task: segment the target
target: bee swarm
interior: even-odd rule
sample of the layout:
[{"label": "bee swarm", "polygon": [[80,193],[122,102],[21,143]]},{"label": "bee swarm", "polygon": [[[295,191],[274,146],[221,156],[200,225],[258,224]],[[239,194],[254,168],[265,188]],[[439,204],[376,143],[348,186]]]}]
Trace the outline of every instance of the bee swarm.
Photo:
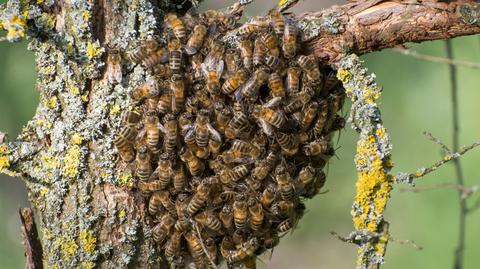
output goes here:
[{"label": "bee swarm", "polygon": [[[152,235],[172,267],[183,267],[193,263],[196,268],[210,268],[224,261],[230,266],[243,265],[247,268],[255,268],[256,257],[279,243],[279,238],[294,227],[306,209],[302,201],[314,197],[324,185],[326,175],[322,170],[334,152],[331,142],[332,134],[344,126],[345,120],[337,114],[343,105],[345,94],[332,69],[318,65],[317,59],[301,54],[300,33],[293,18],[274,10],[264,17],[258,17],[243,25],[238,24],[242,9],[225,13],[211,10],[201,14],[182,17],[172,14],[165,15],[165,45],[160,39],[149,38],[129,53],[127,59],[135,64],[140,64],[150,72],[150,78],[132,91],[132,98],[137,101],[137,106],[123,115],[123,125],[116,137],[115,144],[124,163],[129,163],[136,176],[136,188],[148,198],[148,212],[152,220]],[[226,35],[232,33],[240,37],[238,46],[230,47],[222,41]],[[109,61],[119,61],[118,52],[113,50],[109,52]],[[121,81],[121,72],[108,77],[111,83]]]}]

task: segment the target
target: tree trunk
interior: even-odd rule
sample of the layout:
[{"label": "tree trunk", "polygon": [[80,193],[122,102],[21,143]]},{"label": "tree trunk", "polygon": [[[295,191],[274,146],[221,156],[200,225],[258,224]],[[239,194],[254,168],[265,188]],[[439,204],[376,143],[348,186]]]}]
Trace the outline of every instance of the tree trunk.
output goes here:
[{"label": "tree trunk", "polygon": [[[0,171],[22,176],[26,182],[30,200],[35,210],[40,229],[45,268],[63,268],[70,267],[93,268],[158,267],[161,263],[161,254],[156,248],[150,233],[150,225],[145,215],[145,200],[139,192],[132,190],[133,176],[117,162],[117,151],[113,145],[113,138],[120,125],[120,114],[131,107],[130,90],[145,79],[145,70],[123,61],[123,79],[121,84],[113,85],[108,82],[104,72],[110,67],[106,60],[109,48],[127,51],[149,36],[161,34],[164,10],[186,11],[191,3],[187,1],[176,1],[123,0],[89,0],[32,1],[12,1],[2,10],[2,18],[13,23],[12,14],[22,14],[26,20],[23,24],[32,38],[30,48],[35,52],[37,69],[37,89],[40,93],[40,102],[34,117],[24,129],[18,139],[0,147]],[[313,42],[308,49],[322,60],[332,64],[349,52],[367,52],[408,42],[450,37],[480,32],[479,6],[473,1],[453,1],[443,9],[431,8],[427,5],[415,4],[416,12],[401,3],[385,5],[369,13],[368,22],[364,21],[357,27],[351,27],[364,13],[347,14],[354,4],[332,8],[316,15],[301,16],[305,25],[304,30],[312,35],[305,40]],[[386,20],[417,12],[443,19],[416,29],[413,23],[424,22],[420,14],[401,24],[418,35],[406,34],[396,40],[390,37],[401,26]],[[371,31],[383,26],[382,21],[390,26],[384,35]],[[439,30],[436,35],[428,35],[431,30]],[[16,39],[11,32],[7,38]],[[444,28],[440,31],[439,22]],[[325,21],[335,22],[328,25]]]}]

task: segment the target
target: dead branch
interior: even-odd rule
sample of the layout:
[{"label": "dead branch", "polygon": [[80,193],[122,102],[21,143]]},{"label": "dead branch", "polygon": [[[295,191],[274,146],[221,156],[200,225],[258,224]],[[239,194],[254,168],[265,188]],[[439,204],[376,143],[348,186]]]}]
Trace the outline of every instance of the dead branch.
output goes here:
[{"label": "dead branch", "polygon": [[19,210],[20,219],[22,224],[22,232],[24,240],[26,260],[26,269],[43,269],[42,256],[42,246],[39,239],[34,219],[33,212],[32,208],[23,208]]},{"label": "dead branch", "polygon": [[450,183],[446,182],[448,183],[443,183],[426,186],[411,188],[399,188],[400,192],[408,192],[419,193],[432,190],[445,189],[452,189],[457,190],[461,192],[461,198],[462,200],[466,199],[472,195],[474,193],[478,192],[480,189],[480,185],[475,185],[469,186],[461,185],[453,183]]},{"label": "dead branch", "polygon": [[415,50],[399,48],[393,48],[394,51],[404,55],[410,56],[416,59],[437,63],[452,64],[454,65],[466,67],[474,69],[480,69],[480,63],[451,59],[440,57],[429,55],[420,54],[415,51]]}]

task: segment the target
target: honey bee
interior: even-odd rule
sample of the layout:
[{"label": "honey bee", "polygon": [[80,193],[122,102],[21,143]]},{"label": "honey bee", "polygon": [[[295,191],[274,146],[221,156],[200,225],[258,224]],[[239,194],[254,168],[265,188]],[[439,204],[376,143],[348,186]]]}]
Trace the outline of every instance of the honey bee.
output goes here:
[{"label": "honey bee", "polygon": [[122,73],[121,58],[120,51],[115,49],[109,49],[108,53],[107,62],[107,69],[106,73],[107,79],[110,84],[114,84],[121,83],[122,79]]},{"label": "honey bee", "polygon": [[171,91],[167,91],[160,95],[157,106],[157,111],[162,114],[165,114],[171,111],[172,99],[172,93]]},{"label": "honey bee", "polygon": [[192,55],[197,53],[200,48],[203,44],[204,39],[207,34],[207,28],[205,25],[201,24],[197,24],[193,29],[193,30],[186,44],[185,49],[185,50],[188,55]]},{"label": "honey bee", "polygon": [[165,256],[167,260],[171,263],[174,261],[175,257],[179,255],[181,248],[182,231],[178,230],[175,229],[168,240],[165,244]]},{"label": "honey bee", "polygon": [[158,194],[156,192],[150,197],[148,205],[148,211],[151,216],[155,216],[159,215],[164,212],[165,209],[164,208],[161,202],[161,200]]},{"label": "honey bee", "polygon": [[159,181],[161,185],[161,189],[165,189],[170,183],[173,176],[173,171],[171,159],[170,161],[167,154],[162,154],[159,156],[158,165],[156,171],[157,172]]},{"label": "honey bee", "polygon": [[222,144],[223,145],[221,140],[218,140],[212,137],[213,138],[208,141],[208,150],[213,156],[217,156],[220,152]]},{"label": "honey bee", "polygon": [[225,184],[229,184],[232,182],[236,182],[245,177],[249,173],[251,169],[251,165],[249,164],[240,164],[242,165],[238,165],[233,168],[229,169],[228,168],[221,171],[219,175],[220,179],[221,182]]},{"label": "honey bee", "polygon": [[328,105],[327,101],[323,100],[321,101],[320,101],[318,110],[317,112],[318,116],[313,128],[313,131],[316,136],[320,136],[322,133],[326,124],[328,117]]},{"label": "honey bee", "polygon": [[298,137],[294,134],[287,134],[280,132],[275,132],[275,137],[278,143],[282,149],[282,153],[287,156],[292,156],[297,153],[299,148],[299,144]]},{"label": "honey bee", "polygon": [[188,205],[188,201],[189,195],[185,193],[182,193],[178,194],[177,199],[175,203],[176,213],[177,213],[178,219],[175,225],[175,229],[179,231],[186,231],[188,230],[190,226],[190,222],[186,215],[186,209]]},{"label": "honey bee", "polygon": [[317,156],[325,153],[329,150],[330,146],[329,145],[328,140],[325,139],[321,137],[321,138],[315,140],[311,142],[303,147],[303,150],[306,156]]},{"label": "honey bee", "polygon": [[254,42],[253,57],[252,61],[254,66],[257,67],[264,63],[264,61],[268,51],[268,49],[265,45],[261,40],[260,38],[256,38]]},{"label": "honey bee", "polygon": [[175,169],[173,176],[173,183],[174,191],[177,193],[182,191],[186,184],[187,178],[182,164],[181,163],[177,169]]},{"label": "honey bee", "polygon": [[271,206],[270,211],[273,214],[277,216],[285,217],[291,215],[294,209],[295,205],[293,201],[289,201],[281,200],[277,202],[276,202]]},{"label": "honey bee", "polygon": [[124,113],[122,117],[122,122],[123,126],[119,131],[118,136],[114,139],[114,143],[118,149],[120,157],[126,162],[132,162],[135,158],[135,154],[134,150],[132,146],[132,142],[135,138],[137,134],[136,127],[141,118],[140,112],[133,111],[129,111]]},{"label": "honey bee", "polygon": [[202,54],[198,53],[193,55],[192,54],[190,61],[191,59],[191,67],[193,71],[194,75],[194,78],[197,80],[201,79],[202,75],[202,71],[201,66],[204,60],[204,56]]},{"label": "honey bee", "polygon": [[186,36],[186,29],[184,24],[180,18],[175,14],[174,13],[170,13],[165,16],[165,21],[167,25],[173,32],[175,37],[180,40],[184,40]]},{"label": "honey bee", "polygon": [[148,38],[145,42],[145,43],[139,46],[132,51],[130,51],[127,55],[128,60],[135,63],[139,63],[144,59],[150,54],[158,49],[159,44],[158,39],[154,38]]},{"label": "honey bee", "polygon": [[341,129],[345,128],[346,122],[345,118],[341,117],[343,116],[336,115],[332,123],[328,132],[332,132],[337,131]]},{"label": "honey bee", "polygon": [[345,96],[345,94],[342,89],[342,91],[337,91],[331,94],[328,98],[329,107],[328,110],[328,119],[325,125],[325,129],[328,130],[330,129],[333,122],[335,118],[336,113],[342,108],[344,102]]},{"label": "honey bee", "polygon": [[285,20],[283,16],[278,9],[273,9],[269,11],[269,17],[270,23],[275,33],[276,34],[280,36],[283,35],[286,25]]},{"label": "honey bee", "polygon": [[276,189],[275,184],[267,184],[265,188],[260,199],[260,203],[261,203],[263,207],[268,208],[272,204],[275,199],[277,190]]},{"label": "honey bee", "polygon": [[137,185],[138,188],[141,192],[146,193],[151,193],[160,190],[162,186],[161,185],[158,180],[154,180],[152,181],[139,181]]},{"label": "honey bee", "polygon": [[220,244],[220,252],[222,256],[226,259],[233,250],[235,250],[235,244],[230,236],[224,236]]},{"label": "honey bee", "polygon": [[233,16],[229,14],[226,14],[220,11],[214,10],[207,10],[203,15],[203,17],[207,20],[209,24],[215,24],[221,26],[217,29],[222,32],[233,29],[235,26],[237,19]]},{"label": "honey bee", "polygon": [[195,127],[194,127],[196,143],[198,147],[204,148],[208,146],[209,135],[209,131],[207,125],[209,125],[210,120],[209,118],[208,111],[204,110],[201,110],[197,116],[196,119]]},{"label": "honey bee", "polygon": [[249,257],[253,257],[255,255],[255,251],[259,248],[258,239],[255,237],[253,237],[244,243],[240,249],[233,251],[230,252],[226,259],[228,263],[229,264],[233,264],[237,262],[243,261]]},{"label": "honey bee", "polygon": [[276,57],[279,57],[280,53],[280,52],[277,39],[272,33],[268,32],[265,32],[261,37],[262,42],[264,43],[266,47],[269,54]]},{"label": "honey bee", "polygon": [[156,192],[151,196],[156,195],[158,200],[160,200],[160,201],[163,206],[169,213],[171,215],[174,217],[177,217],[177,214],[175,204],[172,202],[171,197],[168,191],[160,191]]},{"label": "honey bee", "polygon": [[295,194],[295,190],[291,176],[283,165],[278,165],[275,171],[275,179],[277,183],[280,196],[282,200],[290,201],[294,199]]},{"label": "honey bee", "polygon": [[228,76],[229,75],[233,75],[238,71],[241,65],[241,61],[240,56],[235,49],[227,49],[225,56],[225,64]]},{"label": "honey bee", "polygon": [[300,83],[301,69],[300,69],[296,67],[289,67],[287,70],[286,89],[289,95],[292,95],[298,92],[300,88]]},{"label": "honey bee", "polygon": [[135,100],[141,100],[147,98],[152,98],[157,96],[160,94],[160,90],[156,82],[152,79],[151,79],[146,82],[146,83],[142,84],[134,89],[132,92],[132,98]]},{"label": "honey bee", "polygon": [[157,65],[158,64],[162,64],[168,62],[169,56],[168,50],[165,48],[159,48],[159,49],[149,54],[143,59],[142,64],[147,68],[151,68]]},{"label": "honey bee", "polygon": [[225,204],[219,214],[219,218],[224,228],[230,231],[233,229],[233,209],[231,205],[229,204]]},{"label": "honey bee", "polygon": [[225,129],[226,129],[229,122],[232,118],[232,111],[225,105],[221,102],[216,102],[214,105],[215,119],[216,127],[218,131],[224,134],[225,134]]},{"label": "honey bee", "polygon": [[241,137],[243,132],[247,131],[249,127],[249,122],[248,118],[243,112],[239,111],[234,111],[233,116],[229,122],[225,129],[225,136],[231,139],[234,139],[238,137]]},{"label": "honey bee", "polygon": [[136,160],[136,172],[137,176],[140,180],[141,181],[147,181],[149,178],[152,172],[152,168],[150,162],[150,156],[145,146],[141,146],[138,150],[138,152]]},{"label": "honey bee", "polygon": [[205,91],[200,87],[197,90],[194,86],[195,94],[196,99],[197,97],[198,103],[202,109],[211,110],[213,110],[214,106],[214,103],[207,92]]},{"label": "honey bee", "polygon": [[195,264],[195,268],[205,268],[206,266],[206,261],[204,253],[200,239],[192,232],[190,231],[191,232],[187,232],[184,236],[187,242],[187,245],[190,253],[193,259]]},{"label": "honey bee", "polygon": [[167,114],[164,118],[164,125],[159,125],[160,130],[162,131],[164,135],[164,139],[163,143],[165,151],[165,152],[169,153],[173,153],[175,149],[177,143],[178,131],[178,126],[177,121],[174,115],[170,114]]},{"label": "honey bee", "polygon": [[179,153],[180,159],[186,164],[188,168],[190,173],[194,176],[200,176],[203,172],[205,168],[205,166],[203,162],[201,162],[199,158],[195,156],[193,152],[190,150],[186,148],[182,148]]},{"label": "honey bee", "polygon": [[243,38],[240,40],[239,47],[240,52],[243,60],[243,65],[245,69],[250,70],[251,70],[253,62],[253,55],[254,45],[250,38]]},{"label": "honey bee", "polygon": [[284,98],[286,94],[285,88],[281,79],[277,72],[274,72],[270,74],[268,81],[268,87],[270,88],[271,92],[271,96],[275,98],[276,97]]},{"label": "honey bee", "polygon": [[298,175],[298,179],[297,180],[299,187],[299,189],[304,189],[306,185],[310,184],[314,179],[316,175],[316,170],[310,163],[309,165],[302,167]]},{"label": "honey bee", "polygon": [[169,66],[172,72],[176,74],[180,73],[180,71],[182,67],[182,54],[180,41],[177,39],[173,39],[169,41],[168,47],[170,56],[169,57]]},{"label": "honey bee", "polygon": [[167,236],[169,236],[170,231],[175,222],[175,218],[168,214],[165,214],[161,219],[159,223],[153,227],[152,232],[153,237],[156,242],[160,244],[165,240]]},{"label": "honey bee", "polygon": [[175,114],[179,113],[182,108],[183,108],[185,100],[185,82],[181,75],[174,74],[172,77],[170,84],[170,88],[172,93],[172,100],[171,109],[174,114]]},{"label": "honey bee", "polygon": [[274,169],[276,164],[278,160],[277,154],[275,152],[271,151],[264,160],[260,161],[252,171],[252,178],[257,181],[261,181],[266,178],[273,169]]},{"label": "honey bee", "polygon": [[200,224],[205,227],[218,233],[221,233],[222,225],[222,223],[213,211],[205,211],[195,215],[194,219]]},{"label": "honey bee", "polygon": [[272,126],[280,129],[284,127],[287,121],[286,116],[282,110],[277,108],[278,109],[273,109],[264,105],[256,105],[252,114],[257,120],[262,128],[262,130],[266,135],[271,136],[273,135],[273,131],[271,127]]},{"label": "honey bee", "polygon": [[271,231],[267,233],[266,233],[262,239],[262,245],[267,249],[271,249],[278,245],[280,241],[278,234],[276,232]]},{"label": "honey bee", "polygon": [[321,73],[317,62],[308,56],[302,55],[298,57],[297,62],[298,64],[303,70],[306,74],[308,79],[311,81],[316,81],[320,80],[321,76]]},{"label": "honey bee", "polygon": [[247,226],[248,210],[248,206],[243,195],[238,195],[235,200],[233,204],[233,210],[234,222],[236,229],[241,230],[245,230]]},{"label": "honey bee", "polygon": [[191,216],[197,212],[203,207],[207,200],[211,189],[210,185],[204,182],[198,186],[196,191],[189,203],[187,207],[186,212]]},{"label": "honey bee", "polygon": [[215,240],[212,238],[209,238],[205,239],[205,247],[209,256],[209,262],[207,262],[207,267],[208,269],[217,268],[216,266],[217,262],[217,246]]},{"label": "honey bee", "polygon": [[235,92],[235,97],[237,102],[239,102],[244,98],[246,98],[253,102],[257,99],[259,92],[260,87],[265,84],[265,83],[268,79],[268,73],[262,68],[256,70],[252,76],[246,81],[247,82]]},{"label": "honey bee", "polygon": [[168,61],[167,59],[166,61],[167,63],[165,64],[158,64],[152,67],[152,73],[158,78],[166,79],[171,77],[173,73],[169,66]]},{"label": "honey bee", "polygon": [[257,147],[250,143],[246,142],[245,141],[236,139],[237,140],[234,140],[230,149],[232,151],[237,151],[243,154],[244,154],[248,155],[255,159],[259,158],[261,154],[260,148]]},{"label": "honey bee", "polygon": [[281,233],[285,233],[292,229],[294,225],[294,222],[292,218],[288,218],[280,223],[277,227],[277,231]]},{"label": "honey bee", "polygon": [[327,94],[331,92],[336,86],[340,84],[340,82],[337,78],[336,76],[336,72],[329,72],[325,79],[323,86],[323,91]]},{"label": "honey bee", "polygon": [[201,69],[205,77],[207,90],[212,94],[217,95],[220,85],[220,78],[224,68],[224,62],[222,58],[222,54],[218,52],[210,52],[205,59],[201,66]]},{"label": "honey bee", "polygon": [[299,123],[301,129],[304,130],[308,129],[313,121],[317,114],[319,105],[318,102],[312,101],[307,104],[303,110],[303,116],[300,122]]},{"label": "honey bee", "polygon": [[283,43],[282,48],[283,54],[285,58],[289,59],[293,58],[296,54],[297,48],[297,40],[298,34],[297,29],[293,23],[289,21],[287,21],[285,25],[285,30],[283,34]]},{"label": "honey bee", "polygon": [[146,133],[146,143],[149,149],[154,153],[158,153],[159,150],[158,145],[160,137],[160,131],[158,127],[159,121],[158,117],[155,112],[151,111],[147,113],[145,121]]},{"label": "honey bee", "polygon": [[307,198],[312,198],[319,193],[320,189],[324,186],[326,180],[326,176],[324,172],[323,171],[319,171],[317,174],[317,175],[312,183],[306,186],[304,195],[303,196]]},{"label": "honey bee", "polygon": [[264,30],[264,26],[258,23],[260,21],[255,21],[253,20],[247,23],[238,28],[238,33],[241,37],[246,38],[253,34],[261,31]]},{"label": "honey bee", "polygon": [[254,198],[250,198],[248,201],[248,207],[250,215],[250,225],[252,230],[258,232],[262,227],[264,219],[264,211],[262,205],[255,200]]},{"label": "honey bee", "polygon": [[228,95],[234,92],[242,85],[246,82],[248,76],[246,70],[242,69],[230,75],[225,81],[223,85],[222,86],[222,91],[223,93]]},{"label": "honey bee", "polygon": [[237,229],[233,232],[232,237],[233,242],[237,247],[242,245],[243,241],[244,243],[247,237],[247,233],[246,230],[241,229]]}]

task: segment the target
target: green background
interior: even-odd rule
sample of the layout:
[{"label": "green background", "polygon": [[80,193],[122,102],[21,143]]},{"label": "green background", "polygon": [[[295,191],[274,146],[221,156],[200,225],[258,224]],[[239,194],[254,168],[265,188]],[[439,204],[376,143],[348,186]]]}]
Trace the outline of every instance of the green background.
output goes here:
[{"label": "green background", "polygon": [[[412,171],[428,165],[441,158],[440,148],[421,134],[427,130],[451,145],[452,115],[450,85],[447,65],[421,61],[397,53],[389,49],[362,57],[367,67],[377,75],[379,84],[384,87],[383,97],[379,100],[385,125],[390,132],[393,144],[394,173],[398,171]],[[355,260],[355,246],[344,243],[330,235],[330,230],[346,236],[352,229],[350,212],[355,186],[355,171],[353,160],[357,135],[348,127],[342,132],[337,152],[338,158],[333,158],[328,168],[327,192],[307,202],[308,211],[296,230],[282,239],[282,243],[269,255],[264,256],[259,268],[353,268]],[[411,268],[452,268],[455,247],[457,242],[459,205],[456,191],[449,189],[433,190],[420,193],[400,192],[405,186],[395,186],[386,214],[393,237],[399,240],[411,239],[424,248],[420,251],[409,245],[389,242],[384,269]],[[38,95],[35,89],[35,73],[33,53],[27,50],[25,42],[13,44],[0,42],[0,130],[8,133],[13,138],[19,133],[23,125],[33,116],[38,100]],[[18,212],[19,207],[28,206],[27,193],[21,180],[0,176],[0,268],[24,268],[24,259]],[[479,140],[480,70],[459,67],[460,144],[464,145]],[[480,260],[480,209],[467,216],[467,235],[465,257],[465,268],[479,268]],[[455,58],[480,63],[480,36],[453,39]],[[479,168],[480,150],[466,154],[461,160],[467,185],[480,184]],[[449,164],[417,182],[419,186],[455,181],[453,165]],[[420,53],[441,56],[445,56],[445,44],[442,40],[410,46]],[[317,10],[330,4],[325,1],[319,4],[312,0],[301,2],[294,11]],[[248,15],[253,16],[260,10],[267,10],[274,5],[270,0],[249,8]],[[209,8],[222,8],[232,1],[206,1]],[[467,200],[470,205],[476,202],[480,195],[474,194]],[[344,106],[344,115],[348,114],[349,103]]]}]

